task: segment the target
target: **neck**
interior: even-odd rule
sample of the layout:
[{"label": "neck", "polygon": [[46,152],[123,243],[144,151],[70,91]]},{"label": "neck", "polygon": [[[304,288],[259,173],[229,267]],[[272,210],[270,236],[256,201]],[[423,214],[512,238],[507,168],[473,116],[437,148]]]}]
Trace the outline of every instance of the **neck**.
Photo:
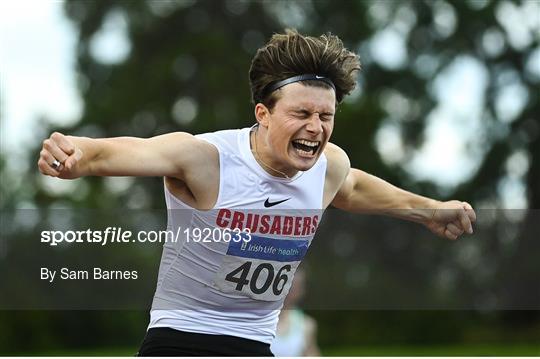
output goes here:
[{"label": "neck", "polygon": [[258,133],[259,133],[259,127],[257,126],[254,131],[251,132],[250,139],[251,150],[256,160],[266,172],[273,176],[277,177],[281,177],[289,179],[295,175],[297,171],[292,174],[290,174],[285,170],[278,169],[279,166],[272,164],[270,160],[263,159],[263,155],[264,154],[260,153],[264,151],[265,146],[262,146],[263,150],[261,151],[260,141]]}]

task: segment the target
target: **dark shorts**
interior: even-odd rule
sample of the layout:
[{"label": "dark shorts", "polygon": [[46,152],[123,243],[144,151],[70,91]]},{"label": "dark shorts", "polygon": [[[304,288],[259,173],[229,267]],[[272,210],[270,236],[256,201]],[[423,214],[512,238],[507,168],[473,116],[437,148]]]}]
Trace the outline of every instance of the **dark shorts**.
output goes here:
[{"label": "dark shorts", "polygon": [[212,335],[186,332],[168,328],[152,328],[148,330],[137,356],[274,356],[270,350],[270,345],[265,343],[238,337],[225,335]]}]

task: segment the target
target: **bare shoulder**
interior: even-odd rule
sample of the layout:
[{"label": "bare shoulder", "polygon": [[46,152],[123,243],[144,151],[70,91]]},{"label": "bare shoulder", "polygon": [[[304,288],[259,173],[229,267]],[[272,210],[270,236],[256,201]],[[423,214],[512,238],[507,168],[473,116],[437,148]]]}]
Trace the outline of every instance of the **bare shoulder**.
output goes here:
[{"label": "bare shoulder", "polygon": [[332,201],[345,180],[350,170],[350,161],[345,151],[338,146],[332,143],[328,143],[325,149],[324,153],[327,159],[327,167],[325,180],[323,208],[326,208]]},{"label": "bare shoulder", "polygon": [[187,152],[184,154],[188,158],[190,158],[194,167],[202,170],[205,172],[218,168],[219,162],[219,152],[216,146],[205,140],[193,136],[189,148],[186,149]]},{"label": "bare shoulder", "polygon": [[209,159],[213,157],[217,158],[218,152],[214,146],[208,142],[198,138],[191,134],[184,132],[175,132],[151,138],[151,140],[160,143],[161,147],[168,151],[177,158],[186,160],[199,159]]},{"label": "bare shoulder", "polygon": [[219,189],[219,153],[216,147],[207,141],[198,138],[190,134],[182,133],[176,133],[169,136],[171,148],[174,150],[169,154],[176,156],[180,170],[178,176],[169,176],[165,180],[168,189],[174,196],[191,206],[198,209],[211,209],[215,203]]},{"label": "bare shoulder", "polygon": [[324,153],[328,161],[327,166],[327,172],[331,175],[335,175],[338,177],[342,177],[346,176],[350,168],[350,161],[348,156],[345,151],[338,146],[334,144],[329,142],[326,147]]},{"label": "bare shoulder", "polygon": [[176,167],[176,175],[172,176],[185,179],[191,174],[200,174],[201,171],[205,172],[212,167],[213,163],[217,165],[219,158],[218,151],[215,146],[204,140],[198,138],[191,134],[183,132],[176,132],[154,137],[150,140],[155,143],[155,149],[163,152],[163,156],[168,158]]}]

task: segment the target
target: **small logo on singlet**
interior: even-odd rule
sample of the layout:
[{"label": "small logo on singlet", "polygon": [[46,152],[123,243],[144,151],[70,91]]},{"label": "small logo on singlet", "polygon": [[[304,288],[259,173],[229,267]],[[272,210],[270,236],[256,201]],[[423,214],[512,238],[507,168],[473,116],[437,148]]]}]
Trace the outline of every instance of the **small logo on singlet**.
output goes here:
[{"label": "small logo on singlet", "polygon": [[269,201],[269,198],[267,198],[264,203],[264,207],[269,208],[284,202],[290,199],[290,198],[285,199],[283,200],[272,202]]}]

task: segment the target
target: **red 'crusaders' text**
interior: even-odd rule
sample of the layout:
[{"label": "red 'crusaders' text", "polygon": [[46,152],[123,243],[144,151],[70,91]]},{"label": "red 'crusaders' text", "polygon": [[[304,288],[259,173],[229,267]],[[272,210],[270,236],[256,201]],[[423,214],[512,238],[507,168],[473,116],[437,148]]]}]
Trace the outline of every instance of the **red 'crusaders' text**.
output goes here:
[{"label": "red 'crusaders' text", "polygon": [[217,216],[216,223],[218,227],[234,229],[237,228],[241,230],[248,229],[253,233],[280,235],[291,235],[298,236],[311,235],[315,233],[317,228],[319,219],[317,215],[305,217],[296,216],[264,215],[246,212],[234,211],[227,209],[220,209]]}]

